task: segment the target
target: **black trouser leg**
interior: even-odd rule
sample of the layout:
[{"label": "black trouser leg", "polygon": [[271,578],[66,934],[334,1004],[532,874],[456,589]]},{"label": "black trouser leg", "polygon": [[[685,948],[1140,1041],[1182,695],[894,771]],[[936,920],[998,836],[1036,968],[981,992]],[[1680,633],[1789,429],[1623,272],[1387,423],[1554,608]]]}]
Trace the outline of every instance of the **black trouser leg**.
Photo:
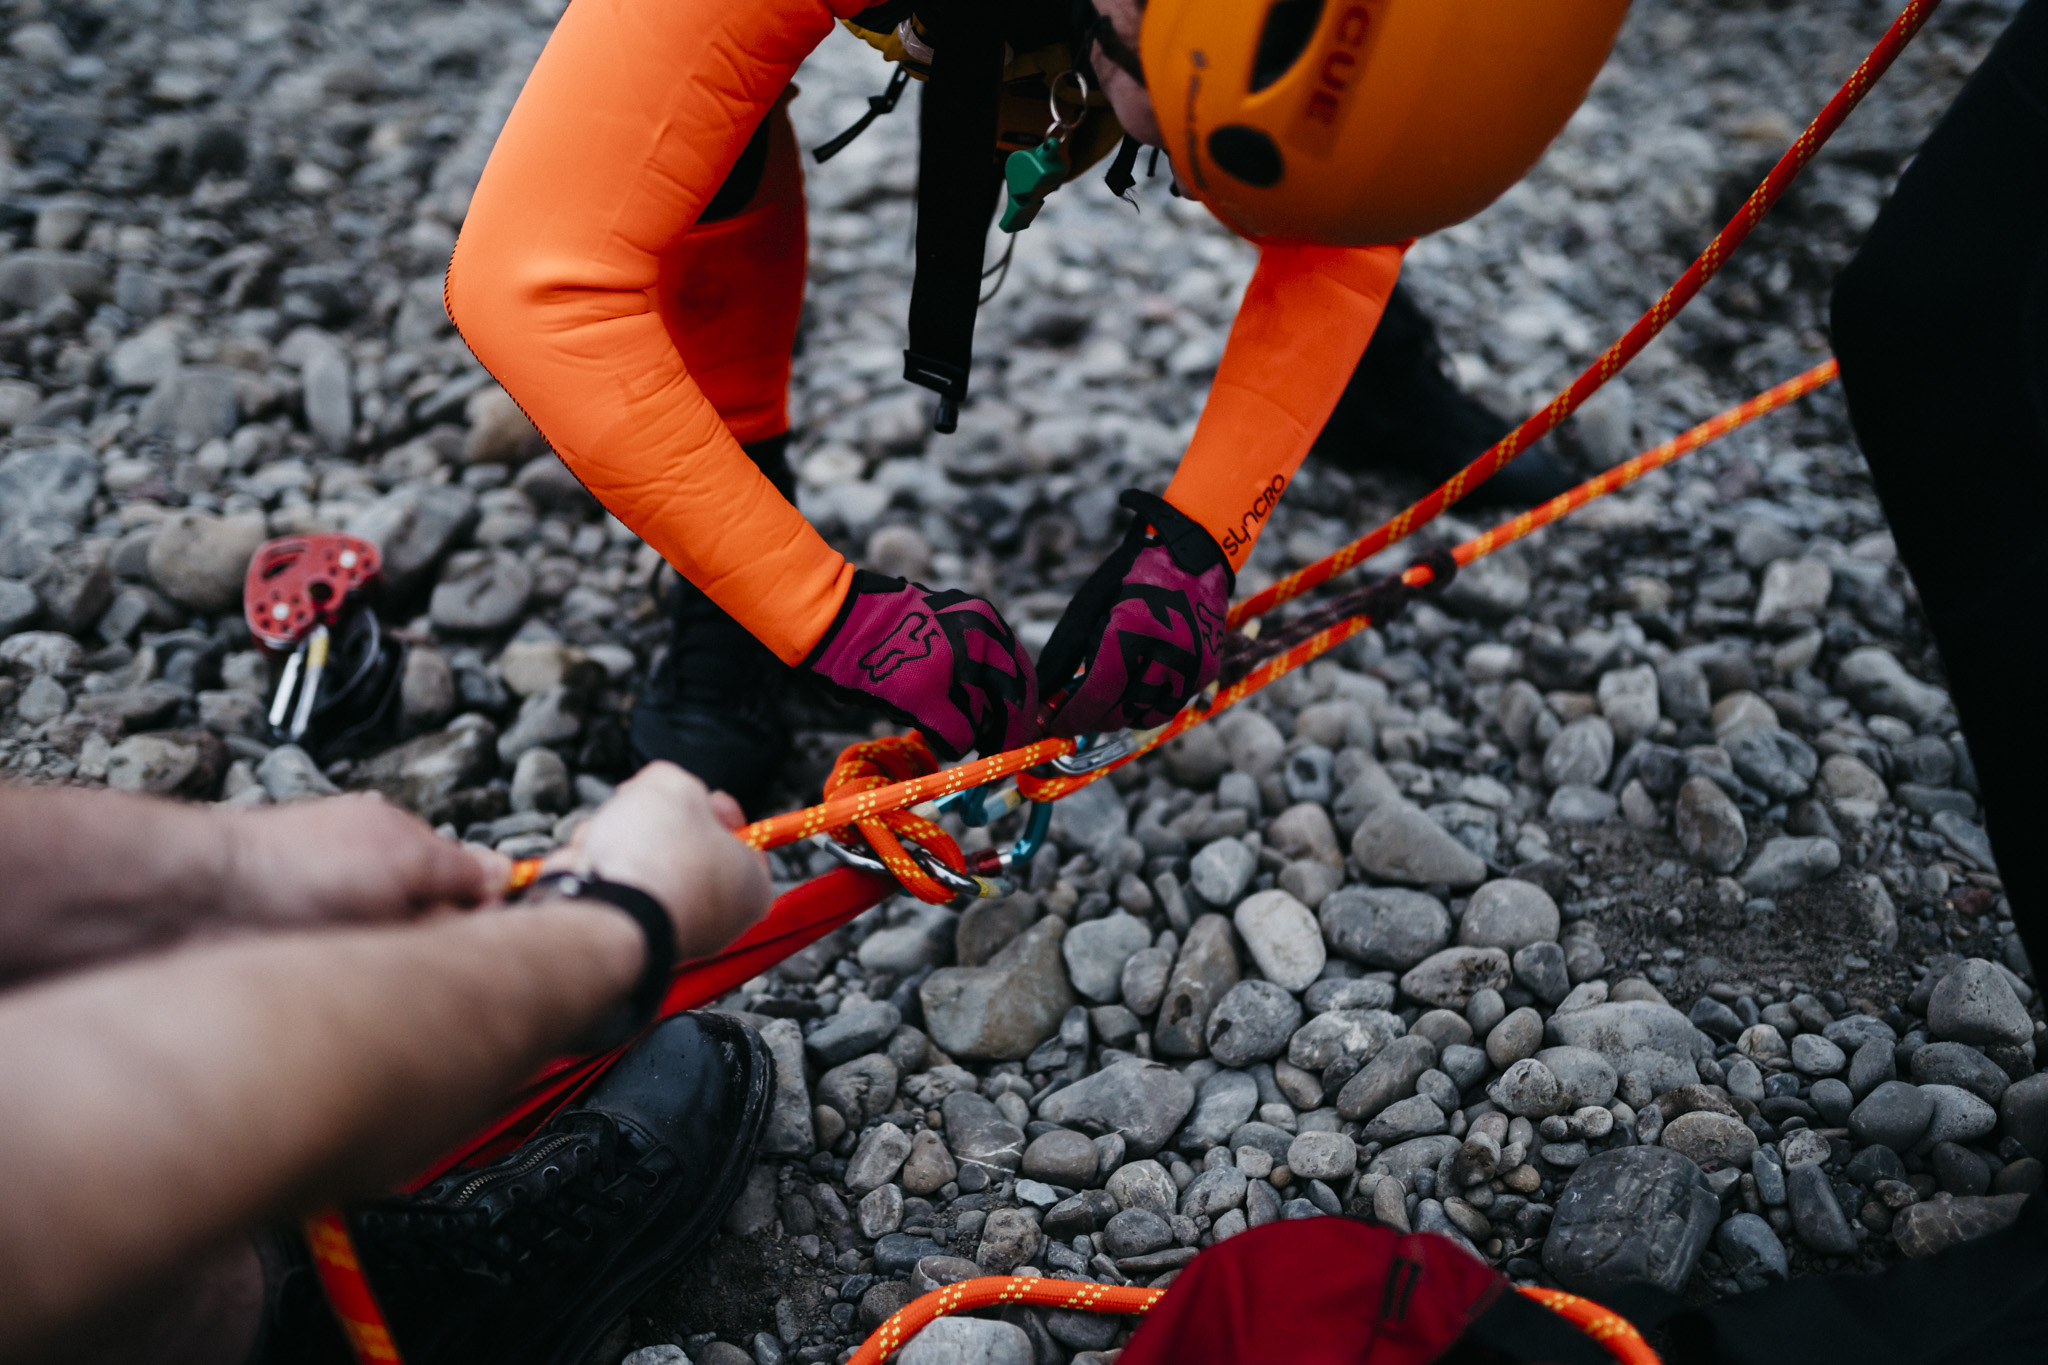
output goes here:
[{"label": "black trouser leg", "polygon": [[[1313,447],[1318,457],[1346,469],[1396,467],[1439,483],[1472,461],[1511,429],[1511,424],[1457,387],[1446,373],[1434,326],[1405,287],[1397,285],[1353,376]],[[1466,507],[1531,504],[1561,493],[1578,481],[1573,471],[1555,458],[1547,443],[1537,443],[1469,496]]]},{"label": "black trouser leg", "polygon": [[[642,760],[672,760],[714,788],[729,791],[750,811],[756,810],[766,795],[789,747],[778,704],[792,670],[694,584],[678,579],[666,604],[672,630],[667,651],[636,703],[630,727],[631,742]],[[793,501],[794,479],[786,462],[786,435],[744,447],[783,496]]]},{"label": "black trouser leg", "polygon": [[2048,769],[2048,732],[2041,723],[2042,683],[2048,676],[2048,392],[2048,16],[2048,0],[2030,0],[1926,142],[1834,291],[1833,331],[1853,423],[1899,546],[1946,662],[1952,695],[1977,769],[1991,837],[2023,940],[2035,964],[2048,963],[2048,879],[2026,815]]}]

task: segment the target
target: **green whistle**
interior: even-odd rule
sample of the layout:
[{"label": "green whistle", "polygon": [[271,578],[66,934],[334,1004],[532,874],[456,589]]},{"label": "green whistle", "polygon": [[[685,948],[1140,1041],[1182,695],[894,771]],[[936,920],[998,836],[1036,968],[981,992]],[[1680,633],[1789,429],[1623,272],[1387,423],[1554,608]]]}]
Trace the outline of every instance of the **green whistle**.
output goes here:
[{"label": "green whistle", "polygon": [[1069,171],[1069,164],[1058,134],[1053,134],[1036,148],[1012,152],[1003,169],[1009,198],[998,226],[1005,232],[1015,233],[1029,226],[1041,208],[1047,195],[1064,181]]}]

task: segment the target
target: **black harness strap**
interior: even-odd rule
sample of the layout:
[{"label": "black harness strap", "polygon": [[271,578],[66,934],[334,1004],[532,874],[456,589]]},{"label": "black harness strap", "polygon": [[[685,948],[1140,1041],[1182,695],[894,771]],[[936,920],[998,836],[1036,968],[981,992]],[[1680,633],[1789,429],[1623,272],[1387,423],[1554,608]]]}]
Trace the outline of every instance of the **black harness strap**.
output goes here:
[{"label": "black harness strap", "polygon": [[823,165],[861,135],[879,116],[892,112],[911,77],[908,68],[899,64],[881,94],[868,97],[868,108],[856,122],[826,142],[813,149],[813,155],[816,162]]},{"label": "black harness strap", "polygon": [[1128,196],[1135,183],[1134,167],[1141,145],[1136,138],[1126,135],[1105,175],[1105,183],[1114,196],[1137,207],[1136,202]]},{"label": "black harness strap", "polygon": [[916,269],[909,311],[909,345],[905,352],[905,378],[940,394],[934,428],[941,433],[956,430],[958,405],[966,397],[986,238],[1001,172],[990,152],[997,124],[1003,49],[999,6],[984,0],[949,0],[920,6],[918,15],[927,22],[934,54],[922,101],[916,241]]}]

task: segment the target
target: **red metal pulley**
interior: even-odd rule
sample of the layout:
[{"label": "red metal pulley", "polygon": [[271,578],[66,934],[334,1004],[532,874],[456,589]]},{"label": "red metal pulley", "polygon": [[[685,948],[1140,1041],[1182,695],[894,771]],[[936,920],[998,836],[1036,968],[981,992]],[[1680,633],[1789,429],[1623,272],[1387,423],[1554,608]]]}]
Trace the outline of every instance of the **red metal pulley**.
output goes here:
[{"label": "red metal pulley", "polygon": [[337,533],[281,537],[265,543],[252,558],[244,588],[245,615],[252,634],[263,646],[278,652],[292,651],[319,625],[333,626],[350,597],[379,576],[382,558],[376,546],[358,537]]}]

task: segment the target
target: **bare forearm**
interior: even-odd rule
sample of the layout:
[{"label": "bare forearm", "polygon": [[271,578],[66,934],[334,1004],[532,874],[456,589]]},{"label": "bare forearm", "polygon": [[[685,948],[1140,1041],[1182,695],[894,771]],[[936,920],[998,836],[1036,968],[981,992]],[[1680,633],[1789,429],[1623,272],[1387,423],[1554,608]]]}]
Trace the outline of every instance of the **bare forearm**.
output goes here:
[{"label": "bare forearm", "polygon": [[643,961],[639,930],[607,907],[560,903],[393,927],[292,934],[187,950],[26,990],[0,1003],[0,1147],[9,1154],[10,1178],[0,1184],[0,1355],[108,1296],[263,1219],[387,1187],[475,1126],[540,1062],[569,1048],[628,989]]},{"label": "bare forearm", "polygon": [[202,809],[106,791],[0,787],[0,867],[6,868],[6,886],[0,898],[0,981],[16,980],[173,942],[210,914],[221,893],[227,858],[213,822]]}]

